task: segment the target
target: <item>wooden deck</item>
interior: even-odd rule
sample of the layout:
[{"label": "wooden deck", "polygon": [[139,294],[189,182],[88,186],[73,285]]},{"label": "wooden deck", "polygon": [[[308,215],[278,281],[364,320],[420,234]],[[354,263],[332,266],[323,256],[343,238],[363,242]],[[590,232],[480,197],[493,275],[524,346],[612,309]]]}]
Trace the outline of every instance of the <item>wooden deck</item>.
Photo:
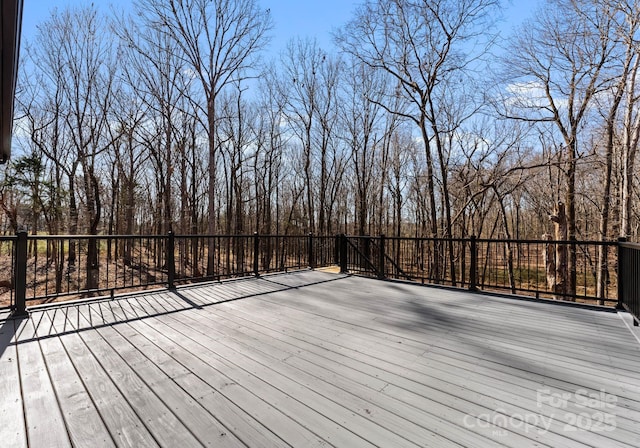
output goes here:
[{"label": "wooden deck", "polygon": [[183,448],[200,446],[259,447],[484,447],[640,447],[640,344],[619,313],[503,298],[311,271],[180,288],[174,292],[147,293],[114,300],[53,307],[34,311],[29,319],[3,322],[0,331],[0,447],[63,447],[158,446]]}]

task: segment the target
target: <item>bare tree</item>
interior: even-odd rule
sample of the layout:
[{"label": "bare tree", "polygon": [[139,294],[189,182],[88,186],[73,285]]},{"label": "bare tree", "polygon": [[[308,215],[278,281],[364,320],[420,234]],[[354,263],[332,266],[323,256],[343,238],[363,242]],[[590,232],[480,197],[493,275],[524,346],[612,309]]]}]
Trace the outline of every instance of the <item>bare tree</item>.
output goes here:
[{"label": "bare tree", "polygon": [[[447,108],[452,105],[450,99],[466,77],[466,72],[486,47],[472,48],[482,33],[486,33],[490,13],[497,4],[496,0],[465,0],[461,1],[439,0],[423,0],[414,2],[405,0],[379,1],[366,2],[357,12],[356,16],[337,36],[337,41],[343,50],[373,68],[385,71],[398,81],[398,92],[391,93],[390,98],[401,94],[414,110],[393,110],[390,101],[379,102],[391,113],[401,115],[413,121],[418,127],[424,147],[426,168],[426,178],[430,211],[430,236],[439,236],[438,205],[436,199],[436,183],[440,181],[444,216],[444,236],[450,238],[452,234],[446,147],[447,132],[461,125],[459,121],[452,123],[446,113]],[[474,106],[456,118],[463,120],[476,111]],[[436,180],[436,160],[440,165],[440,177]],[[438,273],[438,254],[432,261]],[[450,260],[452,248],[450,244]]]},{"label": "bare tree", "polygon": [[[110,137],[114,144],[106,156],[111,167],[111,207],[107,229],[109,234],[120,234],[131,235],[135,233],[134,223],[137,210],[137,195],[140,185],[140,179],[151,153],[146,146],[142,144],[138,136],[141,132],[142,123],[150,118],[147,114],[148,108],[143,106],[140,101],[133,101],[126,91],[120,91],[114,97],[114,106],[118,111],[108,129]],[[124,265],[129,266],[132,261],[132,240],[120,240],[120,246],[116,248],[116,253],[124,257]],[[112,257],[110,239],[108,249],[108,259]]]},{"label": "bare tree", "polygon": [[226,184],[226,214],[225,219],[226,223],[225,232],[229,235],[240,235],[246,232],[246,208],[249,192],[247,181],[247,176],[250,171],[250,165],[255,156],[255,151],[253,130],[256,118],[255,110],[245,100],[243,95],[245,87],[238,83],[235,91],[229,93],[220,101],[221,111],[218,127],[219,139],[221,143],[221,152],[225,161],[223,170],[225,174]]},{"label": "bare tree", "polygon": [[[205,118],[209,145],[208,187],[209,233],[216,233],[215,203],[218,144],[216,126],[217,100],[225,87],[248,73],[258,52],[268,41],[268,33],[272,25],[269,11],[260,9],[256,0],[139,0],[140,8],[155,18],[158,29],[165,33],[173,39],[180,49],[185,68],[189,68],[200,82],[204,97],[202,102],[196,101]],[[213,240],[208,252],[208,275],[213,273],[214,255]]]},{"label": "bare tree", "polygon": [[[566,187],[565,204],[567,212],[568,239],[576,240],[576,171],[580,153],[579,137],[596,95],[606,87],[603,73],[610,58],[614,45],[609,36],[612,20],[607,11],[596,7],[591,0],[548,0],[546,6],[537,13],[535,19],[526,23],[514,38],[514,44],[504,62],[511,83],[509,96],[501,99],[508,109],[504,114],[514,119],[544,123],[553,123],[564,141],[564,171],[566,175]],[[576,277],[576,252],[573,246],[568,259],[569,278],[568,291],[571,295],[575,293]]]},{"label": "bare tree", "polygon": [[375,179],[376,173],[376,154],[383,144],[384,130],[381,126],[382,108],[378,105],[379,101],[369,101],[368,96],[379,99],[385,89],[385,78],[383,73],[375,71],[359,61],[355,61],[348,69],[343,72],[341,109],[340,120],[344,134],[343,138],[349,150],[353,164],[354,189],[356,202],[355,207],[357,234],[365,235],[370,233],[371,213],[375,195],[374,188],[382,186],[381,179]]},{"label": "bare tree", "polygon": [[622,162],[621,211],[621,217],[620,236],[629,238],[632,234],[632,209],[633,199],[635,170],[638,146],[640,139],[640,114],[637,107],[638,101],[640,98],[636,91],[637,81],[640,65],[640,58],[636,56],[629,78],[625,95],[624,113],[622,127],[622,151],[621,158]]},{"label": "bare tree", "polygon": [[[92,7],[76,9],[68,9],[61,12],[54,11],[41,32],[39,39],[44,63],[40,67],[54,86],[56,103],[62,112],[59,116],[62,122],[54,132],[64,133],[69,150],[67,168],[70,205],[70,231],[74,233],[78,217],[76,202],[76,169],[80,170],[79,182],[82,187],[86,235],[97,235],[101,223],[103,206],[101,192],[101,156],[111,145],[107,131],[110,119],[112,93],[114,89],[115,71],[117,66],[112,44],[105,36],[105,19]],[[86,261],[87,278],[86,285],[87,290],[94,290],[98,284],[99,266],[97,240],[93,238],[88,241]],[[69,249],[69,264],[75,264],[75,247]],[[57,152],[48,154],[53,157],[61,153]],[[59,151],[56,145],[50,151]]]},{"label": "bare tree", "polygon": [[136,22],[131,18],[121,18],[112,25],[122,42],[123,74],[128,86],[129,97],[135,98],[135,104],[146,112],[144,126],[139,126],[135,131],[136,138],[142,141],[150,153],[150,159],[154,165],[153,173],[157,176],[158,196],[157,213],[158,217],[156,233],[163,234],[173,229],[174,213],[173,208],[172,181],[176,156],[173,153],[178,145],[179,123],[185,115],[185,99],[190,93],[191,77],[184,71],[181,47],[153,20],[157,17],[139,7]]},{"label": "bare tree", "polygon": [[408,195],[407,191],[411,178],[410,174],[413,167],[411,161],[413,157],[418,151],[417,145],[413,139],[410,131],[400,125],[396,128],[392,123],[388,123],[387,130],[388,159],[389,172],[388,177],[388,183],[385,187],[390,193],[392,205],[392,223],[393,235],[398,237],[407,236],[403,234],[403,214]]},{"label": "bare tree", "polygon": [[293,132],[302,151],[301,157],[304,178],[306,219],[305,233],[315,231],[317,227],[316,204],[319,198],[315,195],[315,185],[316,181],[313,164],[314,132],[317,126],[319,109],[316,103],[320,101],[321,89],[319,75],[321,65],[326,62],[326,53],[319,48],[316,41],[298,39],[290,41],[282,58],[283,73],[279,81],[281,94],[286,100],[285,113],[288,121],[289,127]]},{"label": "bare tree", "polygon": [[[618,123],[617,117],[632,73],[637,70],[640,49],[634,37],[640,29],[640,5],[599,0],[595,2],[595,7],[603,9],[612,19],[609,36],[604,36],[615,42],[620,42],[612,53],[612,60],[607,68],[610,86],[601,97],[596,99],[604,119],[604,129],[605,171],[603,199],[599,225],[599,237],[601,241],[606,241],[609,236],[610,211],[612,207],[612,186],[615,139]],[[602,298],[606,296],[608,277],[608,248],[603,245],[598,247],[597,286],[596,296]],[[600,300],[599,304],[604,305],[604,301]]]},{"label": "bare tree", "polygon": [[[62,39],[69,39],[70,36],[64,26],[64,20],[60,14],[55,13],[44,26],[40,27],[33,45],[27,44],[27,57],[31,63],[32,69],[28,76],[23,76],[23,88],[17,98],[25,117],[31,142],[52,163],[56,189],[54,193],[53,204],[58,216],[53,218],[49,230],[53,234],[58,234],[63,231],[74,236],[78,232],[80,212],[78,203],[77,182],[77,173],[80,162],[71,143],[65,120],[70,110],[67,78],[70,74],[65,68],[65,47],[59,44]],[[76,266],[76,242],[72,239],[69,243],[67,261],[70,267]],[[56,260],[56,288],[61,287],[64,259]],[[68,215],[64,216],[64,209],[68,209]],[[67,227],[63,229],[65,222]]]},{"label": "bare tree", "polygon": [[286,100],[277,87],[275,70],[271,69],[267,71],[261,79],[260,88],[261,95],[258,101],[258,108],[260,112],[254,131],[256,138],[256,154],[254,166],[254,183],[256,202],[255,209],[256,231],[263,234],[280,233],[280,194],[282,189],[280,184],[284,177],[284,151],[286,147],[286,138],[284,128],[281,124],[284,119],[284,111]]}]

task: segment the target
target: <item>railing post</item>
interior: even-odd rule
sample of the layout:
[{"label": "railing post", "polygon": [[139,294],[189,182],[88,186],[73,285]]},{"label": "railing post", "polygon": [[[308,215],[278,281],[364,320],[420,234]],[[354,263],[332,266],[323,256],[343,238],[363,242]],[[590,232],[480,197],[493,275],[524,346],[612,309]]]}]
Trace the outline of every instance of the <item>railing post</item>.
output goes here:
[{"label": "railing post", "polygon": [[314,269],[315,267],[315,260],[313,234],[312,232],[309,232],[308,236],[307,245],[308,265],[310,269]]},{"label": "railing post", "polygon": [[470,280],[469,289],[471,291],[477,291],[477,278],[476,280],[477,272],[477,239],[475,235],[471,235],[470,240],[470,271],[469,276]]},{"label": "railing post", "polygon": [[385,279],[386,275],[385,270],[385,242],[386,238],[384,234],[379,236],[379,241],[378,274],[378,279]]},{"label": "railing post", "polygon": [[259,236],[258,232],[254,232],[254,254],[253,265],[254,275],[259,278]]},{"label": "railing post", "polygon": [[623,275],[623,267],[625,262],[624,257],[624,250],[621,245],[621,243],[625,243],[628,239],[625,237],[619,237],[617,247],[617,304],[616,308],[623,309],[624,286]]},{"label": "railing post", "polygon": [[14,286],[15,290],[15,308],[12,315],[15,317],[21,317],[29,315],[26,310],[26,299],[27,277],[26,273],[27,269],[27,232],[23,230],[17,232],[17,237],[15,249],[15,282]]},{"label": "railing post", "polygon": [[167,240],[166,255],[167,275],[168,289],[175,289],[175,235],[173,231],[169,231]]},{"label": "railing post", "polygon": [[339,255],[340,269],[340,273],[348,273],[348,267],[347,258],[348,254],[347,247],[347,236],[344,234],[340,235]]}]

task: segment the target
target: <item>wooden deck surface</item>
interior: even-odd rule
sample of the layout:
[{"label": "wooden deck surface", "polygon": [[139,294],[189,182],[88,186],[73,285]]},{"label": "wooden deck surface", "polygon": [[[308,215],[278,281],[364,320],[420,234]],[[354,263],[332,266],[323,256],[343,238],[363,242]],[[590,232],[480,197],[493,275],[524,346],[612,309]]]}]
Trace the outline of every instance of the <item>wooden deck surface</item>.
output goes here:
[{"label": "wooden deck surface", "polygon": [[312,271],[303,271],[136,295],[112,300],[52,307],[33,311],[29,319],[3,321],[0,331],[0,447],[200,447],[416,447],[640,447],[640,344],[620,313],[504,298]]}]

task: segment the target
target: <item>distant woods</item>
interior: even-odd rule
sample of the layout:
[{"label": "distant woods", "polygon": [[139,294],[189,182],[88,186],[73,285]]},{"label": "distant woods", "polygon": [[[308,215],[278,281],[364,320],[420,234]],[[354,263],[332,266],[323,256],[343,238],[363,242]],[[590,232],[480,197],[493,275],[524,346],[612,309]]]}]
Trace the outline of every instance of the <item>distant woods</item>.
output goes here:
[{"label": "distant woods", "polygon": [[[14,158],[2,172],[0,199],[2,229],[8,234],[26,226],[32,233],[65,234],[225,234],[332,234],[339,233],[437,237],[536,238],[553,233],[558,203],[566,210],[566,238],[605,240],[626,236],[637,241],[639,220],[637,151],[640,134],[638,71],[640,64],[640,1],[586,0],[551,0],[510,36],[498,36],[495,25],[500,6],[498,0],[381,0],[364,2],[334,36],[338,50],[330,54],[313,40],[295,39],[271,61],[267,57],[273,25],[266,0],[138,0],[130,14],[103,12],[93,7],[53,10],[33,40],[24,42],[16,108]],[[571,273],[576,253],[562,256]]]}]

